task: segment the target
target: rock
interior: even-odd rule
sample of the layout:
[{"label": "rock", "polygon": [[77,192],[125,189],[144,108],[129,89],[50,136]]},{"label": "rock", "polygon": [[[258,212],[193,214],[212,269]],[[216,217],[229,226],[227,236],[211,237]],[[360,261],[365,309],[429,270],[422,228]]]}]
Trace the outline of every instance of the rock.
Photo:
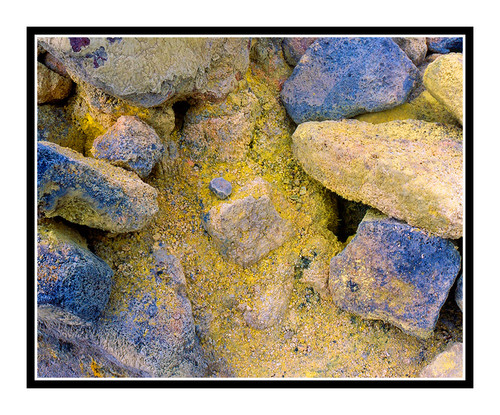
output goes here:
[{"label": "rock", "polygon": [[60,307],[87,321],[93,321],[97,319],[108,302],[111,288],[111,280],[113,272],[105,262],[88,250],[86,243],[78,233],[61,224],[38,223],[37,250],[37,301],[38,305],[48,304]]},{"label": "rock", "polygon": [[463,273],[458,279],[457,281],[457,285],[455,291],[455,300],[461,311],[463,312]]},{"label": "rock", "polygon": [[64,65],[57,59],[52,55],[50,53],[46,53],[43,58],[43,62],[42,63],[51,70],[57,73],[62,76],[66,77],[70,77],[69,76]]},{"label": "rock", "polygon": [[305,53],[308,47],[318,39],[317,37],[290,37],[288,38],[284,38],[282,42],[283,53],[286,60],[289,65],[293,67],[297,65],[301,58]]},{"label": "rock", "polygon": [[136,174],[111,165],[104,161],[85,157],[74,151],[51,143],[39,141],[37,153],[37,175],[38,205],[39,212],[48,217],[54,217],[59,216],[71,222],[116,233],[136,231],[146,225],[158,211],[157,200],[157,191],[152,187],[142,182]]},{"label": "rock", "polygon": [[400,327],[406,333],[423,338],[429,337],[434,329],[441,308],[444,303],[460,269],[460,255],[452,242],[435,236],[428,236],[425,232],[370,209],[358,228],[356,235],[343,251],[332,259],[330,265],[329,287],[334,301],[339,307],[368,319],[380,319]]},{"label": "rock", "polygon": [[37,104],[43,104],[62,100],[68,97],[72,89],[73,84],[71,80],[51,70],[41,63],[37,61]]},{"label": "rock", "polygon": [[462,378],[463,374],[463,343],[454,343],[450,345],[441,353],[428,365],[424,368],[420,374],[420,378]]},{"label": "rock", "polygon": [[47,37],[40,39],[43,47],[63,63],[76,82],[84,81],[115,97],[120,98],[142,107],[154,107],[167,101],[173,102],[187,98],[217,100],[222,99],[236,87],[238,81],[247,71],[249,60],[249,40],[245,38],[177,38],[167,37],[83,38]]},{"label": "rock", "polygon": [[86,139],[85,135],[74,122],[70,112],[66,109],[68,108],[50,104],[37,106],[37,141],[49,141],[63,147],[68,147],[82,154],[84,153]]},{"label": "rock", "polygon": [[275,208],[286,203],[272,190],[270,184],[259,177],[248,184],[232,197],[230,202],[221,204],[212,208],[203,218],[205,228],[212,238],[218,250],[225,256],[230,258],[240,265],[246,267],[257,262],[289,239],[294,233],[291,221],[282,218]]},{"label": "rock", "polygon": [[429,52],[436,53],[445,54],[451,52],[462,52],[463,46],[463,37],[427,37],[427,45]]},{"label": "rock", "polygon": [[101,159],[109,161],[113,165],[130,170],[138,174],[143,179],[147,177],[156,163],[160,160],[164,152],[164,147],[159,137],[153,129],[137,117],[131,116],[121,116],[113,126],[103,135],[96,138],[93,144],[91,151],[92,155],[97,159]]},{"label": "rock", "polygon": [[215,178],[210,181],[209,188],[217,197],[221,199],[225,199],[230,196],[230,195],[232,191],[232,186],[230,182],[226,180],[222,177],[217,177],[219,178]]},{"label": "rock", "polygon": [[352,117],[361,113],[381,111],[403,104],[407,99],[418,77],[418,70],[400,48],[389,38],[320,38],[308,48],[282,89],[281,96],[288,113],[297,124],[309,121],[334,120]]},{"label": "rock", "polygon": [[100,346],[96,340],[92,338],[91,332],[83,320],[79,320],[77,317],[58,308],[44,305],[38,307],[37,344],[37,375],[41,378],[80,378],[84,377],[101,378],[137,378],[152,377],[149,373],[125,365]]},{"label": "rock", "polygon": [[406,53],[406,54],[415,65],[418,66],[422,64],[427,54],[427,45],[425,37],[395,37],[391,39]]},{"label": "rock", "polygon": [[376,208],[389,216],[403,220],[413,226],[420,227],[445,238],[458,239],[463,235],[463,170],[462,133],[459,128],[413,120],[389,122],[375,125],[355,120],[338,121],[310,122],[299,125],[293,135],[293,153],[307,173],[332,191],[349,200],[363,203]]},{"label": "rock", "polygon": [[463,79],[464,75],[463,68],[463,54],[451,53],[442,56],[437,59],[428,66],[424,75],[424,84],[428,91],[454,115],[459,122],[463,125]]},{"label": "rock", "polygon": [[260,108],[258,100],[250,90],[241,90],[230,94],[226,100],[218,104],[202,104],[190,107],[187,111],[184,120],[184,124],[181,134],[181,143],[188,156],[194,160],[208,160],[230,162],[244,159],[251,141],[256,121]]},{"label": "rock", "polygon": [[260,331],[280,323],[285,315],[291,295],[293,286],[293,266],[287,261],[276,258],[274,254],[265,273],[256,276],[258,281],[256,287],[254,287],[255,295],[252,308],[246,310],[243,314],[243,318],[248,325]]},{"label": "rock", "polygon": [[282,42],[283,38],[270,38],[261,37],[257,38],[253,38],[250,53],[250,58],[253,64],[252,69],[255,73],[256,67],[264,72],[266,78],[271,80],[281,86],[291,74],[292,70],[286,61],[283,55]]},{"label": "rock", "polygon": [[[105,340],[108,349],[122,361],[141,370],[145,370],[155,377],[197,377],[207,375],[203,352],[196,337],[191,305],[186,293],[186,282],[182,267],[178,259],[164,250],[160,249],[153,252],[153,265],[147,274],[129,274],[127,278],[122,275],[117,278],[115,289],[118,296],[113,296],[96,330],[99,336]],[[135,259],[128,263],[134,263]]]}]

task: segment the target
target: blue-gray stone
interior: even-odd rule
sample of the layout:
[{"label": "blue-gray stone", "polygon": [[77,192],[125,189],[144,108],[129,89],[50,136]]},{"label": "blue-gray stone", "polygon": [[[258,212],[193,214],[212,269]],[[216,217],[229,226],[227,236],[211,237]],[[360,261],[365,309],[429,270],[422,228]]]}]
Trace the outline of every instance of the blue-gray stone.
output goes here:
[{"label": "blue-gray stone", "polygon": [[209,183],[209,188],[217,197],[221,199],[225,199],[230,196],[230,195],[232,191],[232,186],[230,182],[226,180],[222,177],[218,177],[211,180],[210,185]]},{"label": "blue-gray stone", "polygon": [[462,52],[463,48],[463,37],[431,37],[427,39],[427,44],[429,52],[435,53],[446,54],[452,52]]},{"label": "blue-gray stone", "polygon": [[390,38],[320,38],[309,47],[283,87],[281,97],[288,113],[297,124],[309,121],[338,120],[369,112],[382,111],[402,104],[407,100],[419,77],[418,69],[396,43]]},{"label": "blue-gray stone", "polygon": [[463,274],[458,278],[457,285],[455,291],[455,299],[457,304],[461,310],[462,312],[463,310]]}]

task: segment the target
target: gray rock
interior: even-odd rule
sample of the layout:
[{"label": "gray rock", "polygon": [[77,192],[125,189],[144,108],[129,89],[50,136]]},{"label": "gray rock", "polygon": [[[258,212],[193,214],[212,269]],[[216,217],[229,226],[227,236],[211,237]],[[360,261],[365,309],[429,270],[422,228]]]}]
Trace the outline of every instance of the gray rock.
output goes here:
[{"label": "gray rock", "polygon": [[232,186],[230,182],[226,180],[222,177],[217,177],[219,178],[215,178],[210,181],[209,188],[217,197],[221,199],[225,199],[230,196],[230,195],[232,191]]},{"label": "gray rock", "polygon": [[463,312],[463,273],[458,279],[456,288],[455,293],[455,300],[461,311]]},{"label": "gray rock", "polygon": [[113,165],[127,169],[136,173],[142,178],[146,178],[151,172],[154,166],[160,159],[164,152],[164,147],[159,137],[153,129],[137,117],[131,116],[121,116],[117,121],[105,134],[100,136],[95,139],[91,150],[92,155],[97,159],[101,159],[109,161]]},{"label": "gray rock", "polygon": [[221,254],[246,267],[257,262],[273,250],[280,246],[294,234],[292,223],[282,218],[275,209],[279,204],[274,201],[277,197],[272,191],[269,183],[259,177],[243,188],[231,198],[231,202],[221,204],[212,208],[204,217],[204,225]]}]

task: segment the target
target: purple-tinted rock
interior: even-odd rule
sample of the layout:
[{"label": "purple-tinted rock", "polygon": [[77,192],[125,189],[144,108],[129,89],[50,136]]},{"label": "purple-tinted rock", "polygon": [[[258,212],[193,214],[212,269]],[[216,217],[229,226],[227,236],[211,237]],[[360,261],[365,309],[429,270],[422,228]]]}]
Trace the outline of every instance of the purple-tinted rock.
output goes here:
[{"label": "purple-tinted rock", "polygon": [[209,188],[218,198],[222,199],[226,199],[231,194],[232,190],[232,186],[230,182],[226,180],[222,177],[218,177],[211,180],[210,185],[209,183]]},{"label": "purple-tinted rock", "polygon": [[381,111],[403,104],[411,92],[419,75],[418,70],[397,44],[389,38],[320,38],[309,47],[283,87],[281,97],[288,113],[297,124],[309,121],[336,120],[352,117],[361,113]]},{"label": "purple-tinted rock", "polygon": [[318,39],[317,37],[293,37],[289,38],[284,38],[282,42],[283,53],[288,64],[292,66],[296,66],[302,57],[305,53],[308,47]]},{"label": "purple-tinted rock", "polygon": [[333,258],[330,265],[329,287],[335,303],[343,309],[369,319],[378,319],[386,321],[399,327],[408,334],[423,338],[429,337],[434,329],[441,308],[444,303],[460,269],[460,255],[452,242],[426,233],[405,223],[388,217],[374,210],[369,210],[358,228],[357,234],[342,252]]}]

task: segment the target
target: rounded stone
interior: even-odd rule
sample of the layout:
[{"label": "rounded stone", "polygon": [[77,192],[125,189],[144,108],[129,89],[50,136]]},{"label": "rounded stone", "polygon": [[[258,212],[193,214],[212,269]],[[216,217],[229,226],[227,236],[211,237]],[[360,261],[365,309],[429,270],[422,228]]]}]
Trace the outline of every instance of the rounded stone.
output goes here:
[{"label": "rounded stone", "polygon": [[230,182],[226,180],[222,177],[218,177],[211,180],[210,185],[209,183],[209,188],[217,197],[221,199],[225,199],[230,196],[230,195],[232,191],[232,186]]}]

